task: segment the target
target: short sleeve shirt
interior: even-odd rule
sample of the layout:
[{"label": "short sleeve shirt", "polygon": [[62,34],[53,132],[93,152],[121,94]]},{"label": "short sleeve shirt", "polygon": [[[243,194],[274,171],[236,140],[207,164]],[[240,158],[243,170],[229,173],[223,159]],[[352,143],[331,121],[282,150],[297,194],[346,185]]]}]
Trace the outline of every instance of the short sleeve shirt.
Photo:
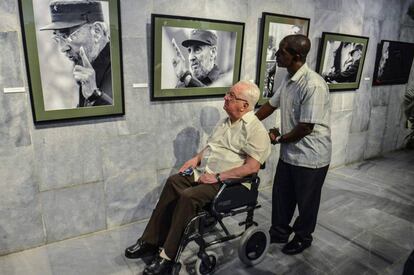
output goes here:
[{"label": "short sleeve shirt", "polygon": [[281,113],[281,135],[290,132],[299,122],[315,124],[312,133],[306,136],[297,142],[285,143],[281,143],[280,158],[289,164],[311,168],[317,168],[329,165],[331,158],[332,149],[330,127],[330,114],[329,89],[324,79],[305,64],[291,77],[287,76],[283,81],[273,96],[269,101],[270,105],[277,108],[280,107]]},{"label": "short sleeve shirt", "polygon": [[213,133],[208,140],[206,149],[203,154],[203,158],[199,167],[197,167],[196,178],[204,171],[213,174],[218,173],[242,166],[249,155],[260,163],[263,164],[270,154],[271,150],[270,145],[270,140],[266,129],[254,114],[252,110],[237,121],[233,123],[227,118],[221,121],[216,127]]}]

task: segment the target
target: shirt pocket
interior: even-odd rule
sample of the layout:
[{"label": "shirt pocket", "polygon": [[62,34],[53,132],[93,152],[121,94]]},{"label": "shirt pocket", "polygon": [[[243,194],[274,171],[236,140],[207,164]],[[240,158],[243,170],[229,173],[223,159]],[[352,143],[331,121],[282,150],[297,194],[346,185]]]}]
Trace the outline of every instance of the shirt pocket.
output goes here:
[{"label": "shirt pocket", "polygon": [[292,109],[293,117],[298,121],[300,117],[301,105],[299,102],[293,102],[292,107]]}]

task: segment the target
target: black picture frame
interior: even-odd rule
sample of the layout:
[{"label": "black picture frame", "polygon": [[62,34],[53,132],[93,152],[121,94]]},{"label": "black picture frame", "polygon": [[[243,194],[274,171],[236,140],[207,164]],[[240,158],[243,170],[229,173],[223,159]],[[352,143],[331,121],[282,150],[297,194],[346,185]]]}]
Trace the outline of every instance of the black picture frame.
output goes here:
[{"label": "black picture frame", "polygon": [[261,20],[261,28],[259,42],[259,48],[256,75],[256,83],[260,89],[261,93],[257,106],[263,105],[274,93],[273,87],[279,87],[282,79],[287,73],[286,68],[277,68],[275,54],[281,40],[286,36],[292,34],[302,34],[308,36],[310,25],[310,18],[299,17],[287,15],[263,12]]},{"label": "black picture frame", "polygon": [[374,69],[372,86],[386,85],[405,84],[408,82],[414,55],[414,43],[410,43],[398,41],[382,40],[377,46],[376,60]]},{"label": "black picture frame", "polygon": [[369,40],[368,37],[337,33],[323,32],[317,60],[317,65],[316,70],[327,82],[331,92],[349,90],[355,90],[359,88],[363,67]]},{"label": "black picture frame", "polygon": [[[241,22],[236,22],[190,17],[165,15],[161,14],[151,14],[152,36],[152,57],[151,80],[151,101],[201,98],[208,97],[222,97],[232,85],[240,79],[244,33],[245,24]],[[215,62],[215,69],[210,70],[211,64],[205,65],[207,61],[200,61],[200,57],[190,57],[189,48],[184,47],[182,42],[198,36],[197,32],[200,36],[205,35],[212,41],[216,41],[215,45],[207,45],[210,52],[215,50]],[[180,78],[178,78],[173,65],[173,59],[179,56],[185,72]],[[207,71],[209,77],[204,77]],[[212,38],[215,34],[216,40]]]},{"label": "black picture frame", "polygon": [[[51,23],[51,9],[49,0],[18,0],[20,18],[29,88],[33,119],[35,124],[45,123],[53,121],[63,121],[77,119],[92,118],[112,116],[121,116],[125,114],[124,101],[121,42],[120,0],[99,0],[104,18],[104,29],[108,35],[109,41],[99,53],[95,60],[90,61],[91,67],[96,74],[97,88],[88,104],[81,99],[80,82],[75,80],[73,55],[68,53],[62,53],[60,44],[69,42],[54,42],[52,38],[56,37],[53,30],[46,27]],[[98,76],[102,71],[102,80],[106,84],[105,89],[101,88]],[[101,100],[100,96],[104,96],[102,100],[108,100],[98,106],[97,102]],[[87,24],[83,23],[79,28]]]}]

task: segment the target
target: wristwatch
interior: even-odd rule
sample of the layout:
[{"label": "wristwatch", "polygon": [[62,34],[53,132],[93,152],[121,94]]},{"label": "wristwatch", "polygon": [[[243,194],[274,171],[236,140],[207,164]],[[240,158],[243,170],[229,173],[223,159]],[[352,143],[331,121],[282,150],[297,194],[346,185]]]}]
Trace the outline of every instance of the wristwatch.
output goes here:
[{"label": "wristwatch", "polygon": [[217,173],[215,176],[217,180],[218,183],[222,183],[222,181],[220,177],[220,173]]},{"label": "wristwatch", "polygon": [[281,139],[282,139],[282,135],[278,136],[275,138],[275,143],[278,144],[279,144]]}]

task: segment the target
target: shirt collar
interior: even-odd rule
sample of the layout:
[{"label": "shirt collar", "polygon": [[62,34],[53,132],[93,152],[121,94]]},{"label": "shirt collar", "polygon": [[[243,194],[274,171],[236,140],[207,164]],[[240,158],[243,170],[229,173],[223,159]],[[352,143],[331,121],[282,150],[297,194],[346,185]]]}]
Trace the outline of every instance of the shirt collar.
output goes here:
[{"label": "shirt collar", "polygon": [[248,112],[242,116],[241,120],[242,120],[246,123],[248,123],[252,121],[253,119],[254,121],[255,115],[253,111],[250,111]]},{"label": "shirt collar", "polygon": [[290,81],[296,82],[297,81],[306,73],[309,69],[306,63],[304,63],[300,68],[290,79]]}]

